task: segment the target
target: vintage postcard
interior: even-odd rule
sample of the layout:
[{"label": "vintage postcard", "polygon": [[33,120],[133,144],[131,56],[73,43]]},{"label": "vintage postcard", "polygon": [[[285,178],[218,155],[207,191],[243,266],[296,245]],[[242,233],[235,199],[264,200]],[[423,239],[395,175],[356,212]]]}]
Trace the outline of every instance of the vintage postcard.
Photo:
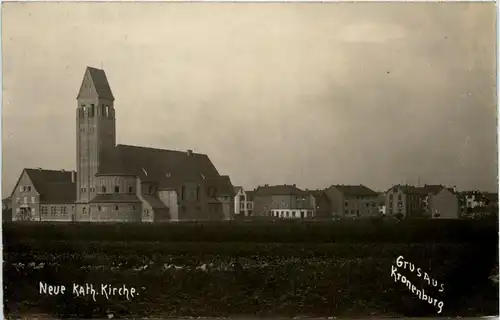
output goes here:
[{"label": "vintage postcard", "polygon": [[10,2],[2,4],[2,178],[3,316],[15,319],[99,318],[154,319],[194,317],[240,318],[465,317],[498,316],[498,198],[496,5],[492,2]]}]

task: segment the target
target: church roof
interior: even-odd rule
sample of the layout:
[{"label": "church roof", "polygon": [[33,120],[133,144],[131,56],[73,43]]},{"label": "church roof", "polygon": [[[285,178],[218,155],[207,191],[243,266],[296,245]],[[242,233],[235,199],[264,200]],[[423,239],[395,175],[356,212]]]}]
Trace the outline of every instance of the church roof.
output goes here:
[{"label": "church roof", "polygon": [[40,201],[46,203],[73,203],[76,199],[76,183],[72,179],[72,172],[70,171],[36,169],[24,169],[31,181],[35,189],[40,195]]},{"label": "church roof", "polygon": [[216,178],[220,176],[218,172],[207,155],[203,154],[194,153],[190,151],[185,152],[126,145],[117,145],[113,153],[108,155],[101,163],[99,170],[98,175],[131,174],[137,176],[143,181],[153,181],[158,183],[158,188],[163,189],[174,188],[185,182],[189,181],[194,182],[209,178]]},{"label": "church roof", "polygon": [[95,89],[94,94],[97,94],[97,97],[109,100],[114,102],[114,98],[108,81],[104,70],[91,67],[87,67],[84,78],[82,82],[81,88],[77,98],[78,99],[82,98],[86,92],[84,86],[88,84],[91,88]]},{"label": "church roof", "polygon": [[208,178],[208,182],[211,186],[216,188],[216,194],[219,196],[227,196],[234,197],[236,194],[235,190],[230,180],[229,176],[223,175],[225,176],[214,177]]}]

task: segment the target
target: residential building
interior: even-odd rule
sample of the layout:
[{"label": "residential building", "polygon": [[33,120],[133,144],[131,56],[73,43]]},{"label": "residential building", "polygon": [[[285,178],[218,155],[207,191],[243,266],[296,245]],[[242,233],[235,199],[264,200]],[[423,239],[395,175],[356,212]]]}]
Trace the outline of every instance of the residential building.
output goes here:
[{"label": "residential building", "polygon": [[475,190],[473,191],[464,191],[459,193],[460,212],[462,217],[467,218],[476,218],[484,216],[494,215],[498,215],[498,193],[484,192]]},{"label": "residential building", "polygon": [[254,197],[255,191],[249,190],[251,191],[246,191],[246,210],[247,216],[253,216],[254,208]]},{"label": "residential building", "polygon": [[421,190],[414,186],[408,185],[395,185],[386,191],[385,197],[386,215],[389,216],[399,216],[403,218],[414,217],[420,217],[424,216],[424,212],[426,211],[423,199],[424,197]]},{"label": "residential building", "polygon": [[363,185],[333,185],[326,189],[326,193],[330,201],[332,210],[332,215],[339,217],[371,217],[379,215],[378,198],[379,197],[378,193]]},{"label": "residential building", "polygon": [[378,192],[378,199],[377,204],[379,215],[380,216],[385,216],[387,211],[386,208],[385,193],[383,192]]},{"label": "residential building", "polygon": [[305,210],[309,210],[309,217],[313,217],[313,204],[309,193],[298,188],[294,185],[278,185],[272,186],[267,185],[261,186],[254,190],[254,216],[273,216],[286,218],[286,212],[289,212],[289,218],[292,211],[288,210],[300,211],[302,219],[308,216],[302,216]]},{"label": "residential building", "polygon": [[312,204],[313,211],[315,217],[320,218],[326,218],[331,217],[332,209],[331,203],[325,190],[305,190],[310,193]]},{"label": "residential building", "polygon": [[236,215],[245,216],[251,216],[253,212],[253,191],[245,191],[242,186],[234,187],[235,196],[234,201],[234,209]]},{"label": "residential building", "polygon": [[24,169],[19,178],[11,195],[12,203],[12,221],[72,221],[75,213],[76,185],[74,171],[33,169]]},{"label": "residential building", "polygon": [[456,219],[460,218],[459,199],[453,188],[448,188],[443,186],[439,186],[442,188],[436,188],[428,193],[427,200],[428,211],[433,219]]},{"label": "residential building", "polygon": [[441,185],[426,185],[422,187],[417,187],[409,185],[395,185],[386,192],[386,199],[387,215],[398,216],[406,218],[442,218],[447,219],[459,217],[459,200],[455,188],[451,188]]}]

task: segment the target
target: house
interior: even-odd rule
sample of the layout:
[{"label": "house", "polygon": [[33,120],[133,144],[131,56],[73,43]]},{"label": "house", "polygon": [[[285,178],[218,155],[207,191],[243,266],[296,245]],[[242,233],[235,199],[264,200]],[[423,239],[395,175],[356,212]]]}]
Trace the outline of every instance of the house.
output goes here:
[{"label": "house", "polygon": [[331,203],[329,198],[325,191],[326,190],[305,190],[310,193],[312,203],[312,207],[314,212],[314,216],[320,218],[326,218],[331,217],[332,208],[331,207]]},{"label": "house", "polygon": [[246,198],[247,212],[247,216],[253,216],[254,206],[254,197],[255,191],[251,191],[246,191]]},{"label": "house", "polygon": [[485,216],[498,215],[498,193],[484,192],[475,190],[473,191],[464,191],[459,193],[460,212],[462,217],[467,218],[477,218]]},{"label": "house", "polygon": [[395,185],[386,192],[386,199],[387,215],[398,216],[406,218],[442,218],[447,219],[459,217],[459,200],[455,188],[449,188],[442,185],[426,185],[422,187],[417,187],[409,185]]},{"label": "house", "polygon": [[385,198],[386,216],[398,216],[406,218],[411,217],[423,217],[426,210],[426,207],[424,199],[426,193],[414,186],[408,185],[395,185],[385,192]]},{"label": "house", "polygon": [[449,188],[442,186],[440,186],[433,189],[429,189],[427,205],[427,211],[430,215],[432,219],[456,219],[460,218],[459,198],[453,188]]},{"label": "house", "polygon": [[12,204],[12,221],[72,221],[75,213],[76,185],[74,171],[32,169],[24,169],[21,174],[11,194]]},{"label": "house", "polygon": [[270,185],[260,186],[254,190],[254,212],[255,216],[264,216],[280,218],[297,218],[297,219],[309,217],[313,217],[313,204],[309,193],[298,188],[294,185],[288,185],[281,185],[269,186]]},{"label": "house", "polygon": [[363,185],[332,185],[325,191],[330,201],[333,215],[339,217],[370,217],[379,215],[378,198],[379,197],[378,193]]},{"label": "house", "polygon": [[[178,151],[120,144],[116,145],[116,112],[114,106],[115,101],[104,70],[87,67],[77,98],[76,117],[77,136],[76,141],[77,150],[76,157],[77,169],[74,173],[45,170],[34,171],[27,168],[23,173],[13,193],[16,204],[16,219],[41,221],[45,220],[103,222],[151,222],[197,220],[223,220],[232,219],[234,215],[234,198],[233,187],[229,177],[220,174],[206,154],[196,153],[191,150]],[[45,202],[44,206],[39,205],[39,199]]]},{"label": "house", "polygon": [[253,212],[253,191],[245,191],[242,186],[234,187],[235,196],[234,199],[234,206],[235,214],[241,216],[251,216]]},{"label": "house", "polygon": [[379,216],[385,216],[386,214],[386,208],[385,193],[383,192],[378,192],[378,196],[377,205],[379,213]]}]

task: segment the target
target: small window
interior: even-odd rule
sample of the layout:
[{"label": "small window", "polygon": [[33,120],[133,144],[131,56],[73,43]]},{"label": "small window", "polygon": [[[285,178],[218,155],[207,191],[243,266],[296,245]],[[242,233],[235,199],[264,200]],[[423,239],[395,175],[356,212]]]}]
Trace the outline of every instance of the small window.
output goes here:
[{"label": "small window", "polygon": [[98,206],[98,211],[101,212],[102,208],[101,210],[101,206]]},{"label": "small window", "polygon": [[119,188],[120,190],[119,186],[115,186],[114,191],[115,193],[119,193]]},{"label": "small window", "polygon": [[104,186],[102,186],[102,193],[106,193],[106,187]]},{"label": "small window", "polygon": [[31,202],[34,203],[36,203],[36,199],[33,195],[31,198]]},{"label": "small window", "polygon": [[114,207],[115,211],[118,211],[119,210],[119,206],[117,205]]},{"label": "small window", "polygon": [[136,211],[136,206],[134,206],[136,205],[132,206],[132,211]]},{"label": "small window", "polygon": [[90,117],[94,117],[95,113],[95,108],[94,104],[91,104],[90,109]]},{"label": "small window", "polygon": [[22,186],[19,187],[19,192],[23,192],[24,191],[24,187]]},{"label": "small window", "polygon": [[133,192],[133,188],[130,184],[128,187],[128,192],[131,193]]},{"label": "small window", "polygon": [[153,186],[149,186],[148,192],[149,194],[153,194],[154,189]]},{"label": "small window", "polygon": [[27,186],[28,193],[29,192],[31,191],[31,186]]}]

